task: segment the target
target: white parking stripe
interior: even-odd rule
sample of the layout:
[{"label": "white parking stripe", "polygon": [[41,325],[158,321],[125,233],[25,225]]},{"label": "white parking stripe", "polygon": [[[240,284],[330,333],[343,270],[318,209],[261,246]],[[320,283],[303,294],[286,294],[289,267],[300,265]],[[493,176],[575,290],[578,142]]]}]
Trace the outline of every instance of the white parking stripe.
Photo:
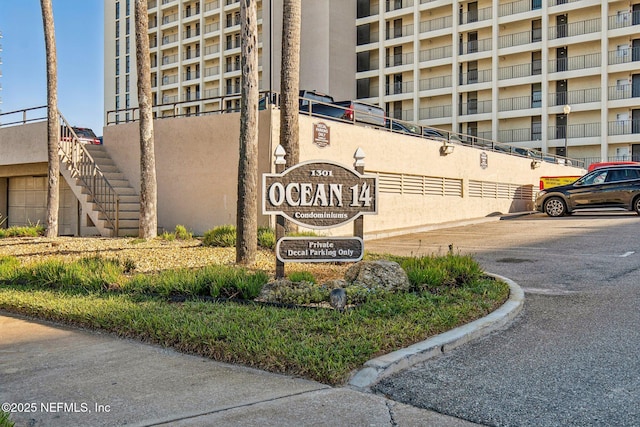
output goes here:
[{"label": "white parking stripe", "polygon": [[621,257],[627,257],[635,253],[634,251],[629,251],[622,255],[619,256]]}]

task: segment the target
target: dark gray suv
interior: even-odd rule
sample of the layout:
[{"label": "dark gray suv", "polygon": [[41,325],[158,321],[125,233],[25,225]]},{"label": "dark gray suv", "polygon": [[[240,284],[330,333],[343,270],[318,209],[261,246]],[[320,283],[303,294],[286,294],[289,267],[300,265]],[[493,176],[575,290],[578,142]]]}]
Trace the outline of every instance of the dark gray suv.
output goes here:
[{"label": "dark gray suv", "polygon": [[640,165],[636,166],[625,165],[600,168],[593,171],[580,178],[572,184],[555,187],[540,191],[537,196],[535,203],[536,210],[544,212],[553,217],[558,217],[582,209],[605,208],[620,208],[640,213]]}]

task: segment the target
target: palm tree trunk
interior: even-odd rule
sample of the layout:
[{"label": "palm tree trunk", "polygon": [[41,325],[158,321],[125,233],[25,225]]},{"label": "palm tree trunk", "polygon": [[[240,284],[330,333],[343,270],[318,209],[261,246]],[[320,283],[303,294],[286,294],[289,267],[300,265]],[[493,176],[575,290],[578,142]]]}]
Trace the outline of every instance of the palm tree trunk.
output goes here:
[{"label": "palm tree trunk", "polygon": [[258,56],[257,0],[241,0],[241,23],[242,91],[240,131],[240,145],[238,177],[237,226],[236,261],[241,264],[252,264],[255,260],[257,249],[257,192],[258,170],[258,109],[259,93]]},{"label": "palm tree trunk", "polygon": [[48,111],[47,115],[48,161],[47,207],[46,218],[47,224],[46,237],[57,237],[58,231],[59,189],[60,162],[58,153],[59,143],[59,118],[57,106],[57,59],[55,37],[54,21],[51,0],[41,0],[41,5],[45,38],[47,77],[47,103]]},{"label": "palm tree trunk", "polygon": [[287,153],[286,160],[287,168],[299,163],[299,85],[300,51],[301,5],[301,0],[284,0],[283,5],[282,57],[281,70],[281,104],[280,143]]},{"label": "palm tree trunk", "polygon": [[148,23],[147,0],[135,0],[135,21],[138,101],[140,112],[139,130],[140,134],[140,169],[141,175],[140,208],[139,237],[144,238],[153,238],[157,236],[157,185],[155,161],[153,127],[152,104],[150,73],[150,61],[148,31]]}]

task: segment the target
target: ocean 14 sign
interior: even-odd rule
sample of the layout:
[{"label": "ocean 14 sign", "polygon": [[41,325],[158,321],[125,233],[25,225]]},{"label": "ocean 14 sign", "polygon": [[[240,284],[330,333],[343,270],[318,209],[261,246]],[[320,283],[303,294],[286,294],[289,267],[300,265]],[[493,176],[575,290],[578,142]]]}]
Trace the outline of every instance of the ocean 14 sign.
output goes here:
[{"label": "ocean 14 sign", "polygon": [[340,164],[327,161],[307,162],[296,165],[279,174],[263,174],[263,214],[279,214],[304,227],[315,229],[335,227],[349,222],[364,214],[377,214],[378,176],[361,174]]}]

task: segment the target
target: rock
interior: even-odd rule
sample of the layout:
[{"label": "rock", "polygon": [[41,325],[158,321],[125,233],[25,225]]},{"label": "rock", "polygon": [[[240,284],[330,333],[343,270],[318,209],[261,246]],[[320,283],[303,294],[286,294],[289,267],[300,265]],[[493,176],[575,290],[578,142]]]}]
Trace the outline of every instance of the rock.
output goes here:
[{"label": "rock", "polygon": [[348,286],[348,282],[344,280],[340,279],[333,279],[335,280],[330,280],[323,283],[323,286],[331,290],[339,288],[344,288]]},{"label": "rock", "polygon": [[330,293],[330,303],[333,308],[339,311],[343,311],[346,305],[347,301],[347,295],[345,289],[341,288],[335,288]]},{"label": "rock", "polygon": [[410,287],[410,283],[407,274],[398,263],[385,260],[378,260],[376,261],[361,261],[349,268],[345,274],[345,279],[349,282],[356,283],[372,289],[381,288],[391,292],[402,291],[407,291]]}]

